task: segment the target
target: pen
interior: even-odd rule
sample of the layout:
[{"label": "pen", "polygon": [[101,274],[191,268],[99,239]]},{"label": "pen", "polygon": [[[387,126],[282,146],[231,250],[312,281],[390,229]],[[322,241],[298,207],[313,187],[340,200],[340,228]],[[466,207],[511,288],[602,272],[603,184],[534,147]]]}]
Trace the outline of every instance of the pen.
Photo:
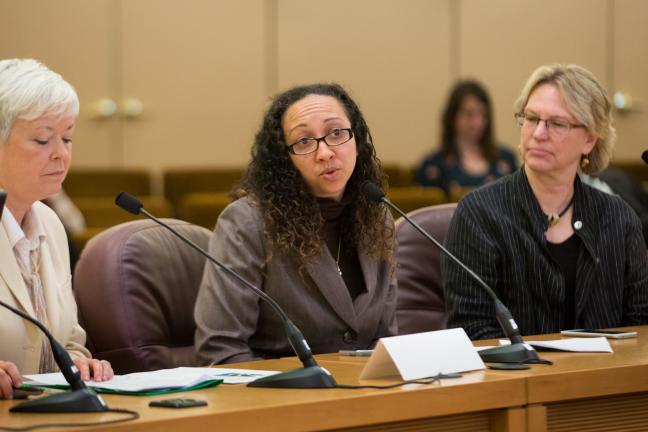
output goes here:
[{"label": "pen", "polygon": [[340,350],[339,353],[340,355],[353,356],[357,356],[370,357],[373,352],[373,350]]}]

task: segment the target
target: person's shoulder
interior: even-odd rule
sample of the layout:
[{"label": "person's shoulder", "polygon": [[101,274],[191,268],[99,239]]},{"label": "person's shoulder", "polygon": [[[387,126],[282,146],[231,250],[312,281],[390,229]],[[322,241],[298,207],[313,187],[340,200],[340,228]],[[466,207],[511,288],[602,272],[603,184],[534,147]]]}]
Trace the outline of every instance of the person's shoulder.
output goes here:
[{"label": "person's shoulder", "polygon": [[509,148],[500,144],[500,145],[497,146],[497,155],[499,159],[515,159],[516,155],[514,151],[513,151]]},{"label": "person's shoulder", "polygon": [[436,150],[429,153],[424,157],[423,162],[424,165],[434,164],[438,164],[437,165],[442,163],[444,158],[442,151],[438,150]]},{"label": "person's shoulder", "polygon": [[517,157],[515,152],[509,148],[501,145],[497,147],[496,159],[500,164],[503,163],[508,165],[508,171],[505,169],[501,170],[506,174],[513,171],[517,168]]},{"label": "person's shoulder", "polygon": [[459,201],[459,205],[474,207],[482,207],[491,208],[495,205],[510,200],[514,185],[515,179],[515,173],[500,178],[476,189],[467,194]]},{"label": "person's shoulder", "polygon": [[584,183],[582,183],[584,193],[587,199],[588,205],[589,207],[597,209],[605,213],[605,218],[617,219],[621,218],[625,220],[633,219],[637,217],[635,212],[625,200],[616,194],[610,194],[599,189]]},{"label": "person's shoulder", "polygon": [[217,222],[219,224],[227,223],[230,224],[246,226],[250,227],[250,224],[259,225],[262,223],[263,218],[260,206],[254,198],[248,195],[236,199],[231,203],[227,205],[220,215]]}]

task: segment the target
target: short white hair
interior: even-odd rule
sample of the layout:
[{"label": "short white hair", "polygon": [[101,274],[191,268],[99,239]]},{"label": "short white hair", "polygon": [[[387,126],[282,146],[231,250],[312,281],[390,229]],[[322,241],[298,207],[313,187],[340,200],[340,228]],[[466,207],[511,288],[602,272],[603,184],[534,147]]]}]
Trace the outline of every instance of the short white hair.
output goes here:
[{"label": "short white hair", "polygon": [[9,59],[0,61],[0,143],[4,143],[8,138],[15,121],[19,119],[24,120],[34,120],[46,114],[64,117],[77,117],[79,112],[79,101],[75,89],[57,73],[49,69],[42,63],[32,59]]}]

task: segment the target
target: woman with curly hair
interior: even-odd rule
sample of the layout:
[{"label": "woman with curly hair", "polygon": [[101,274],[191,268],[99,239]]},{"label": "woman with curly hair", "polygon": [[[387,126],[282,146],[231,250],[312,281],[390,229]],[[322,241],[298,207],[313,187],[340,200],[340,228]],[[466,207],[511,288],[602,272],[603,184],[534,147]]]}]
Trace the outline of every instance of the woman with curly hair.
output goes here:
[{"label": "woman with curly hair", "polygon": [[[396,334],[393,219],[380,204],[370,202],[361,192],[362,183],[368,180],[383,186],[383,176],[368,127],[358,107],[342,87],[335,84],[315,84],[291,89],[278,95],[266,113],[252,149],[252,160],[236,194],[238,199],[228,206],[220,216],[210,242],[210,253],[275,299],[304,334],[314,353],[334,352],[343,349],[364,349],[372,347],[378,338]],[[258,299],[254,293],[211,264],[207,264],[195,307],[196,331],[196,350],[204,363],[229,363],[293,355],[285,335],[283,323],[270,306]]]}]

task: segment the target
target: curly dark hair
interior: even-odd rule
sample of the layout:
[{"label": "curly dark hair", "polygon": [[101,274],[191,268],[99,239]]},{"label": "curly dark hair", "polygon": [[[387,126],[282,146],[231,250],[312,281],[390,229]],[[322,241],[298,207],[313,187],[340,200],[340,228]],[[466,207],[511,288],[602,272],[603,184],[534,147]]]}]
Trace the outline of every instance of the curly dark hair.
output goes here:
[{"label": "curly dark hair", "polygon": [[356,165],[345,189],[345,197],[352,197],[341,218],[341,237],[346,245],[354,245],[372,257],[385,259],[391,262],[393,255],[393,224],[387,224],[387,210],[379,203],[371,202],[361,190],[362,183],[368,180],[375,183],[381,187],[385,187],[385,178],[376,155],[370,131],[357,105],[340,85],[320,83],[292,88],[277,95],[265,115],[261,126],[256,135],[251,154],[252,159],[241,181],[237,197],[247,195],[260,206],[265,222],[265,234],[277,250],[286,253],[296,253],[302,265],[321,254],[322,242],[319,234],[324,222],[317,200],[290,159],[282,125],[283,115],[290,106],[309,95],[331,96],[340,102],[350,122],[357,147]]},{"label": "curly dark hair", "polygon": [[470,96],[474,97],[482,103],[486,109],[486,123],[484,131],[479,143],[481,151],[486,159],[493,162],[497,157],[496,146],[494,140],[493,120],[492,107],[489,96],[486,90],[479,82],[471,80],[465,80],[457,83],[453,88],[448,98],[442,117],[442,130],[441,137],[442,151],[445,156],[458,156],[455,139],[455,120],[463,102],[466,98]]}]

